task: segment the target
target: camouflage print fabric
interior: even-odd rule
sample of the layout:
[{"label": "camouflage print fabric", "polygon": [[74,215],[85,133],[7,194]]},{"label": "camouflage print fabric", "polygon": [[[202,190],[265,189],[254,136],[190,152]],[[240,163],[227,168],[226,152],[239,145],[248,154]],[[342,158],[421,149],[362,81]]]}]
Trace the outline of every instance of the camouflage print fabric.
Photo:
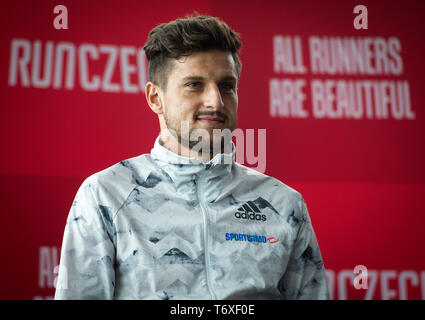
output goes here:
[{"label": "camouflage print fabric", "polygon": [[63,239],[55,299],[329,299],[324,265],[304,199],[300,193],[274,178],[259,173],[235,162],[235,146],[232,154],[217,154],[210,162],[205,163],[180,156],[164,148],[160,143],[158,137],[150,154],[145,154],[123,161],[90,176],[81,184],[69,213]]}]

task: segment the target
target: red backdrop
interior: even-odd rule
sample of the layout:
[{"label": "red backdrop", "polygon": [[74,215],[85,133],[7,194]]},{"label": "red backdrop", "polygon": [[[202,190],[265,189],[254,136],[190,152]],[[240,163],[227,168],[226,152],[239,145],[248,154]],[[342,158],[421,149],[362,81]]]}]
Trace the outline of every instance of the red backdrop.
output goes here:
[{"label": "red backdrop", "polygon": [[[1,246],[2,253],[0,299],[43,299],[51,297],[66,217],[78,187],[87,176],[127,158],[149,152],[159,131],[157,119],[147,106],[143,92],[146,68],[142,48],[151,27],[195,11],[220,17],[241,34],[243,71],[239,91],[239,129],[266,129],[266,153],[258,156],[266,160],[265,173],[275,177],[302,193],[306,201],[323,256],[333,299],[425,299],[424,211],[421,201],[425,196],[424,142],[425,122],[423,83],[425,79],[424,48],[425,5],[423,1],[362,1],[368,12],[368,29],[356,29],[353,24],[357,1],[226,1],[222,0],[145,2],[141,1],[11,1],[0,1],[0,87],[1,95],[0,156]],[[61,3],[68,9],[68,30],[55,30],[53,8]],[[353,285],[355,265],[366,265],[369,274],[368,289],[356,289]]]}]

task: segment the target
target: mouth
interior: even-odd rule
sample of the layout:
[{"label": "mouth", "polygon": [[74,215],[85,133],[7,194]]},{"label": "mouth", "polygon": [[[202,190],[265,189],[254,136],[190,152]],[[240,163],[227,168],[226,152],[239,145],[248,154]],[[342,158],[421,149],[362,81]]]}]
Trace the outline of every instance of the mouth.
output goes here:
[{"label": "mouth", "polygon": [[220,117],[204,116],[203,117],[199,117],[195,119],[200,122],[208,125],[215,125],[220,124],[225,122],[225,120],[224,119]]}]

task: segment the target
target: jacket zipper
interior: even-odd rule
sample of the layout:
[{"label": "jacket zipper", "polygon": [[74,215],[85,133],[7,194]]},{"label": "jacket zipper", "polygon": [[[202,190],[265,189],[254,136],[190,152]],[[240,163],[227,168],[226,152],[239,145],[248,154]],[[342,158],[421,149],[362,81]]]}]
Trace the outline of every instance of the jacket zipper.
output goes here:
[{"label": "jacket zipper", "polygon": [[207,286],[209,290],[212,299],[215,300],[216,296],[212,287],[210,276],[210,267],[209,244],[209,233],[208,226],[209,222],[208,215],[206,207],[204,207],[202,198],[200,192],[199,184],[200,176],[198,176],[197,183],[196,182],[197,194],[198,200],[200,205],[203,216],[204,224],[203,228],[204,232],[204,238],[205,256],[204,254],[205,262],[205,267],[207,283]]}]

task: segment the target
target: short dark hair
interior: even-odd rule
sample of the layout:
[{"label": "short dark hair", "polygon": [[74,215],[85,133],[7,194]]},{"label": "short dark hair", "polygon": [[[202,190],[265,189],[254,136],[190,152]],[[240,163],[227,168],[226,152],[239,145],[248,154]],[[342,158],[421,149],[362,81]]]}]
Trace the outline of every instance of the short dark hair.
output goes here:
[{"label": "short dark hair", "polygon": [[177,59],[184,56],[188,56],[196,52],[205,51],[214,49],[231,52],[232,56],[234,60],[238,78],[239,78],[242,66],[238,53],[242,43],[239,39],[239,34],[234,31],[223,21],[216,17],[201,15],[194,13],[167,23],[162,23],[150,31],[147,42],[144,47],[145,54],[149,64],[148,71],[148,76],[149,80],[165,89],[167,84],[168,74],[170,70],[170,59]]}]

